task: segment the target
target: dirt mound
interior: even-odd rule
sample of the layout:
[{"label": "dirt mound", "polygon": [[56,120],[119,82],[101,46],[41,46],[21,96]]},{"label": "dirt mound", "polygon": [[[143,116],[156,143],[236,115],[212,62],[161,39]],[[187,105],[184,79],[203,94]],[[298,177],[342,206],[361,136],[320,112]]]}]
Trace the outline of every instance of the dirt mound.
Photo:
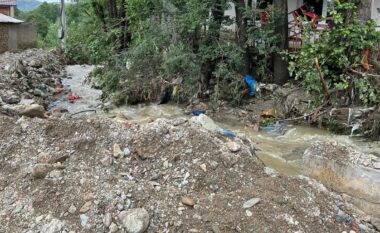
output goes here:
[{"label": "dirt mound", "polygon": [[149,124],[133,126],[129,129],[123,124],[106,119],[50,119],[8,118],[0,115],[0,232],[126,232],[144,232],[148,220],[148,232],[340,232],[353,229],[361,222],[350,215],[338,218],[344,213],[340,208],[349,206],[335,198],[322,186],[309,179],[283,177],[265,167],[255,156],[249,140],[237,137],[231,138],[208,131],[192,121],[180,118],[172,120],[157,120]]},{"label": "dirt mound", "polygon": [[61,86],[62,66],[63,62],[61,57],[52,52],[45,51],[41,49],[31,49],[20,53],[4,53],[0,55],[0,106],[3,104],[14,104],[25,103],[29,104],[35,102],[43,105],[49,103],[49,99],[54,95],[62,91]]}]

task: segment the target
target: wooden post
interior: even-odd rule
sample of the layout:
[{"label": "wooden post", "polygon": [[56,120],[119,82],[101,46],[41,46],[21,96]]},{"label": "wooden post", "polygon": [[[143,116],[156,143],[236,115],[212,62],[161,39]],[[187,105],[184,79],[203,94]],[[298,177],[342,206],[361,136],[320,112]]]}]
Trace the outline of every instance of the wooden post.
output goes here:
[{"label": "wooden post", "polygon": [[65,50],[66,48],[67,28],[66,22],[65,7],[65,0],[61,0],[61,5],[60,20],[61,28],[59,29],[58,36],[61,41],[62,48]]}]

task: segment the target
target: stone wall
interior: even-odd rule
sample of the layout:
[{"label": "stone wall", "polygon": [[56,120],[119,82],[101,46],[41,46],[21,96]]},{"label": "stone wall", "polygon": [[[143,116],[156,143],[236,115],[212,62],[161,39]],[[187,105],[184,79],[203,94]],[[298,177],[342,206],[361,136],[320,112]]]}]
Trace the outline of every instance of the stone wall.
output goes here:
[{"label": "stone wall", "polygon": [[8,28],[8,24],[1,24],[0,22],[0,53],[4,52],[8,50],[8,43],[9,39]]}]

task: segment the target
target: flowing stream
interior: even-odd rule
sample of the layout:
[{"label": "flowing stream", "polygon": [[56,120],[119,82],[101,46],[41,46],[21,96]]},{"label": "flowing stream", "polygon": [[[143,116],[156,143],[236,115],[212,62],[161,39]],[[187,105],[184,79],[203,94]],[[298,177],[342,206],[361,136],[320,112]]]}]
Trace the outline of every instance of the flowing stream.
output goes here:
[{"label": "flowing stream", "polygon": [[[244,134],[253,141],[257,150],[256,154],[267,166],[272,168],[284,175],[291,176],[309,174],[308,168],[302,164],[302,157],[305,151],[313,142],[323,140],[334,140],[340,144],[349,145],[357,150],[361,152],[380,156],[380,142],[368,142],[362,139],[353,137],[335,135],[323,130],[309,127],[295,126],[288,126],[289,130],[283,135],[277,136],[265,131],[255,132],[241,124],[238,119],[231,116],[226,116],[225,119],[220,120],[216,123],[223,128],[235,131],[233,132]],[[159,118],[172,118],[182,116],[191,117],[185,114],[182,107],[168,104],[164,105],[155,105],[123,106],[112,110],[108,113],[105,113],[100,110],[102,103],[99,99],[101,91],[94,89],[89,85],[84,82],[88,75],[94,67],[92,66],[67,66],[68,79],[62,80],[64,85],[70,88],[72,94],[81,96],[72,103],[69,102],[67,96],[62,96],[62,98],[50,106],[51,111],[57,108],[65,108],[72,114],[76,113],[85,114],[94,114],[94,112],[80,112],[88,110],[96,110],[98,114],[103,114],[106,116],[114,116],[121,112],[132,122],[147,122]],[[377,173],[371,170],[367,175],[366,171],[356,177],[347,177],[347,182],[362,182],[362,184],[351,189],[349,188],[345,189],[332,185],[333,189],[339,192],[344,192],[353,197],[353,202],[359,207],[367,212],[380,217],[380,199],[376,193],[380,190],[380,169]],[[360,196],[356,195],[357,191],[365,194]],[[319,179],[320,182],[325,183],[323,179]],[[342,179],[337,176],[336,179]]]}]

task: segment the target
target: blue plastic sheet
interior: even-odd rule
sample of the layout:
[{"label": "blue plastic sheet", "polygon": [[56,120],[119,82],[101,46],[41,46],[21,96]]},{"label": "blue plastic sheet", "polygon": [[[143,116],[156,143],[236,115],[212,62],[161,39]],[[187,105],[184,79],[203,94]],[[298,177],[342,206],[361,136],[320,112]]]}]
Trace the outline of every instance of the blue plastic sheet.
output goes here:
[{"label": "blue plastic sheet", "polygon": [[248,75],[245,75],[244,79],[248,86],[249,86],[250,92],[250,96],[255,96],[256,88],[255,90],[256,81],[253,77],[253,76],[246,74]]},{"label": "blue plastic sheet", "polygon": [[236,135],[236,133],[230,130],[226,130],[226,129],[219,128],[217,131],[221,134],[226,136],[235,137]]}]

